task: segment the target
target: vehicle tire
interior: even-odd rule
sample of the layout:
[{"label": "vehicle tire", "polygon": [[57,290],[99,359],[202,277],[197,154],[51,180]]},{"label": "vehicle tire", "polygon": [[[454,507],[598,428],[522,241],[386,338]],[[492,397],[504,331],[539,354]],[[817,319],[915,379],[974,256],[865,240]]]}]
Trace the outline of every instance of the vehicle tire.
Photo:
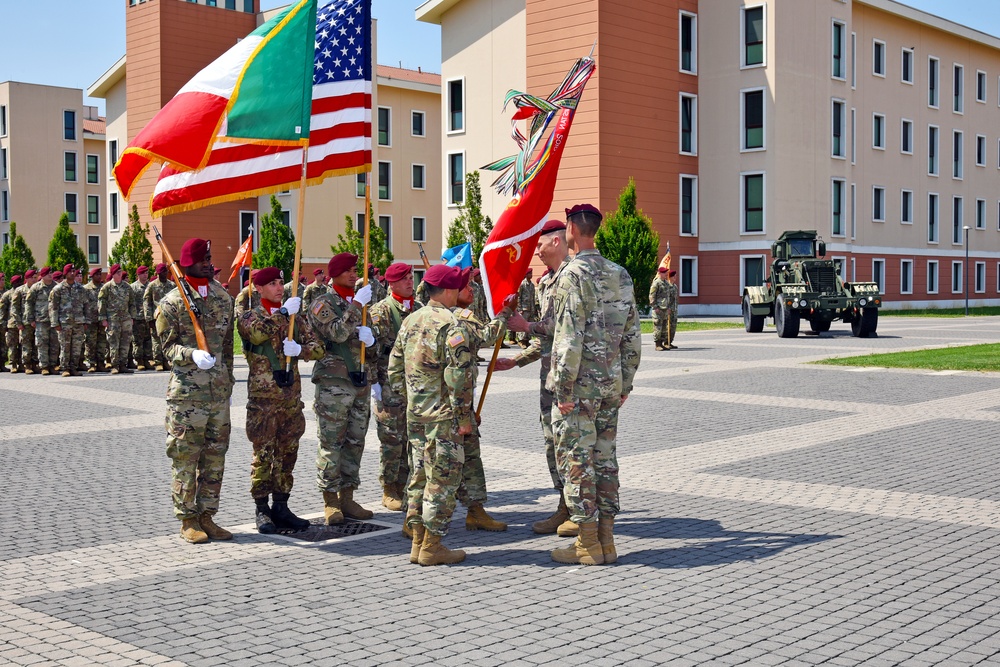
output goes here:
[{"label": "vehicle tire", "polygon": [[779,338],[793,338],[798,336],[800,325],[800,314],[796,311],[789,308],[785,305],[783,298],[779,294],[775,308],[775,324]]},{"label": "vehicle tire", "polygon": [[867,338],[876,335],[878,319],[878,308],[862,308],[860,314],[856,314],[854,319],[851,324],[852,330],[852,334],[856,337]]},{"label": "vehicle tire", "polygon": [[817,333],[821,333],[829,331],[831,327],[831,321],[823,319],[814,319],[810,321],[810,327],[813,332]]},{"label": "vehicle tire", "polygon": [[751,333],[757,333],[762,332],[766,315],[756,315],[752,314],[749,295],[745,295],[743,301],[742,307],[744,323],[746,332]]}]

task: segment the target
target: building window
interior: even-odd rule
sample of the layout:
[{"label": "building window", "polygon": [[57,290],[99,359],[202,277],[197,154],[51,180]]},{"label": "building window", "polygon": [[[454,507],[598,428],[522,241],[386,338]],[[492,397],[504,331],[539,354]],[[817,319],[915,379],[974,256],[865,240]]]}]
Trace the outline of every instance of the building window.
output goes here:
[{"label": "building window", "polygon": [[253,233],[252,250],[256,252],[259,247],[259,235],[257,232],[257,211],[249,211],[245,210],[238,213],[239,234],[239,238],[241,245]]},{"label": "building window", "polygon": [[845,123],[846,119],[845,114],[845,105],[843,101],[838,100],[834,100],[832,104],[832,134],[831,155],[834,157],[845,158],[846,154],[843,136]]},{"label": "building window", "polygon": [[87,195],[87,223],[95,225],[100,224],[99,214],[100,198],[98,195]]},{"label": "building window", "polygon": [[680,296],[697,296],[697,257],[680,257]]},{"label": "building window", "polygon": [[115,192],[111,192],[109,199],[109,223],[110,231],[119,231],[119,195]]},{"label": "building window", "polygon": [[986,137],[982,135],[977,135],[976,140],[976,165],[982,167],[986,167]]},{"label": "building window", "polygon": [[833,179],[832,183],[831,202],[832,213],[831,228],[831,234],[834,236],[845,236],[844,221],[844,216],[846,189],[846,181],[839,179]]},{"label": "building window", "polygon": [[100,236],[92,235],[88,235],[88,265],[101,265],[100,252]]},{"label": "building window", "polygon": [[71,110],[64,110],[63,117],[64,115],[64,140],[76,141],[76,112]]},{"label": "building window", "polygon": [[378,198],[381,200],[391,200],[391,162],[379,161],[378,166]]},{"label": "building window", "polygon": [[913,260],[906,259],[901,260],[900,269],[900,290],[901,294],[912,294],[913,290],[912,286]]},{"label": "building window", "polygon": [[986,203],[985,199],[976,199],[976,229],[985,229]]},{"label": "building window", "polygon": [[885,43],[878,40],[873,40],[873,75],[885,78],[886,67],[885,54]]},{"label": "building window", "polygon": [[851,121],[850,130],[852,142],[851,143],[851,163],[852,165],[856,164],[857,154],[857,137],[856,108],[851,108]]},{"label": "building window", "polygon": [[680,178],[680,231],[681,235],[695,236],[698,232],[697,207],[697,176],[682,175]]},{"label": "building window", "polygon": [[244,0],[244,13],[256,13],[256,10],[254,0]]},{"label": "building window", "polygon": [[412,176],[411,188],[421,190],[425,189],[425,165],[419,164],[412,164],[411,166]]},{"label": "building window", "polygon": [[420,137],[425,137],[425,114],[421,111],[411,111],[411,136]]},{"label": "building window", "polygon": [[0,179],[9,179],[8,171],[7,148],[0,148]]},{"label": "building window", "polygon": [[0,137],[7,136],[8,131],[7,124],[7,105],[0,105]]},{"label": "building window", "polygon": [[743,288],[763,285],[764,281],[764,270],[765,258],[762,256],[745,256],[741,258],[742,262],[742,278],[743,284],[741,288],[741,293]]},{"label": "building window", "polygon": [[67,182],[77,182],[77,154],[74,152],[64,152],[64,180]]},{"label": "building window", "polygon": [[680,11],[680,71],[693,74],[697,73],[697,18],[695,14]]},{"label": "building window", "polygon": [[913,192],[910,190],[901,190],[901,224],[912,224],[913,222],[912,214],[913,208]]},{"label": "building window", "polygon": [[961,293],[963,289],[963,261],[952,261],[952,277],[951,281],[952,285],[951,293]]},{"label": "building window", "polygon": [[225,0],[225,7],[226,9],[235,10],[236,8],[236,0]]},{"label": "building window", "polygon": [[904,118],[901,122],[901,153],[906,154],[913,154],[913,122]]},{"label": "building window", "polygon": [[423,217],[412,217],[412,242],[426,242],[426,219]]},{"label": "building window", "polygon": [[844,63],[844,53],[846,46],[846,27],[844,23],[839,21],[833,21],[832,28],[832,70],[831,74],[833,78],[845,80],[846,70]]},{"label": "building window", "polygon": [[929,57],[928,62],[928,106],[935,108],[939,108],[939,60],[933,57]]},{"label": "building window", "polygon": [[872,190],[873,194],[872,217],[874,222],[885,222],[885,187],[874,186]]},{"label": "building window", "polygon": [[391,121],[391,109],[386,107],[378,107],[377,111],[378,127],[377,141],[378,145],[387,147],[391,145],[391,135],[390,131]]},{"label": "building window", "polygon": [[938,261],[934,260],[927,260],[927,294],[936,294],[938,291]]},{"label": "building window", "polygon": [[901,74],[901,82],[913,85],[913,50],[910,48],[903,48],[902,51]]},{"label": "building window", "polygon": [[75,223],[78,221],[77,214],[77,209],[78,197],[76,193],[65,193],[65,212],[68,214],[70,223]]},{"label": "building window", "polygon": [[449,80],[447,84],[448,106],[448,133],[455,133],[464,131],[464,79]]},{"label": "building window", "polygon": [[362,172],[356,175],[356,198],[365,198],[366,192],[367,173]]},{"label": "building window", "polygon": [[742,233],[763,233],[765,229],[764,194],[764,173],[748,173],[742,175],[741,201],[742,215]]},{"label": "building window", "polygon": [[964,202],[962,196],[953,196],[952,224],[953,232],[952,239],[952,243],[956,245],[962,245],[963,212]]},{"label": "building window", "polygon": [[938,159],[939,147],[939,129],[935,126],[929,126],[928,131],[928,175],[938,176],[939,171]]},{"label": "building window", "polygon": [[3,189],[0,193],[0,221],[7,222],[10,220],[9,205],[9,192]]},{"label": "building window", "polygon": [[974,267],[974,274],[975,278],[974,289],[975,293],[984,293],[986,284],[986,266],[985,262],[980,262],[976,261]]},{"label": "building window", "polygon": [[846,275],[847,266],[846,257],[832,257],[836,273],[840,277],[842,281],[847,281],[847,273]]},{"label": "building window", "polygon": [[87,174],[86,178],[88,184],[99,184],[99,155],[89,154],[86,156],[87,168]]},{"label": "building window", "polygon": [[464,167],[464,153],[452,153],[448,155],[449,174],[448,193],[448,205],[460,205],[464,203],[464,180],[465,176]]},{"label": "building window", "polygon": [[109,170],[110,178],[113,179],[113,170],[118,160],[118,140],[109,140],[108,144]]},{"label": "building window", "polygon": [[765,64],[765,7],[760,5],[755,7],[745,7],[741,9],[743,14],[742,29],[743,52],[742,67],[758,66]]},{"label": "building window", "polygon": [[928,243],[939,243],[939,228],[938,224],[939,212],[939,196],[933,192],[928,195],[928,211],[927,215],[928,227]]},{"label": "building window", "polygon": [[414,285],[418,285],[422,281],[426,270],[420,269],[413,269]]},{"label": "building window", "polygon": [[856,238],[857,222],[856,217],[857,205],[856,183],[851,183],[850,190],[850,235],[852,239]]},{"label": "building window", "polygon": [[364,212],[356,212],[356,228],[359,234],[364,235],[364,232],[366,217]]},{"label": "building window", "polygon": [[763,89],[743,91],[742,98],[743,122],[743,141],[742,150],[753,150],[765,148],[764,103],[764,93]]},{"label": "building window", "polygon": [[684,154],[689,154],[693,155],[697,153],[697,98],[691,95],[681,94],[680,99],[680,114],[681,140],[680,152]]},{"label": "building window", "polygon": [[386,247],[391,250],[392,246],[392,227],[391,216],[387,215],[378,215],[378,224],[385,236],[386,242]]},{"label": "building window", "polygon": [[976,98],[977,102],[985,103],[987,98],[987,86],[986,73],[982,71],[977,71],[977,77]]},{"label": "building window", "polygon": [[954,129],[953,134],[953,178],[962,180],[964,171],[963,166],[963,132]]},{"label": "building window", "polygon": [[956,64],[953,69],[953,95],[954,99],[953,106],[954,113],[964,113],[964,67]]},{"label": "building window", "polygon": [[881,114],[873,114],[873,140],[873,148],[884,150],[885,146],[885,116]]},{"label": "building window", "polygon": [[875,282],[878,286],[879,292],[883,294],[885,293],[885,287],[884,283],[885,273],[884,267],[885,263],[885,259],[873,259],[872,264],[872,282]]}]

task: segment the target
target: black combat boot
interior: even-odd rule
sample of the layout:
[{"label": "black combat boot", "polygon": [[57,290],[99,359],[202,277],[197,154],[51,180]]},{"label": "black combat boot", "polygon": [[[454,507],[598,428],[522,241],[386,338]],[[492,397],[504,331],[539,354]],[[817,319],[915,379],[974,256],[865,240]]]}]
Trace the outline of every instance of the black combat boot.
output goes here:
[{"label": "black combat boot", "polygon": [[255,522],[258,532],[262,534],[273,534],[277,532],[277,528],[271,517],[271,511],[268,505],[268,497],[255,498],[256,510]]},{"label": "black combat boot", "polygon": [[278,529],[298,531],[304,530],[310,526],[310,522],[297,516],[290,511],[287,504],[290,494],[286,493],[272,493],[273,501],[271,511],[271,518]]}]

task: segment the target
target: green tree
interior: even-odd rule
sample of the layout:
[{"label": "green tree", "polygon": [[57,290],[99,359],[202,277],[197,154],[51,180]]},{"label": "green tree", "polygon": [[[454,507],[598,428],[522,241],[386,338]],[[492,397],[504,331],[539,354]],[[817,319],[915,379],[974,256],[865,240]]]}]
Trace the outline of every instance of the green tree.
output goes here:
[{"label": "green tree", "polygon": [[458,208],[459,213],[449,226],[446,244],[448,248],[471,242],[473,254],[473,265],[478,267],[479,258],[486,241],[493,227],[493,223],[489,216],[484,216],[482,212],[482,198],[478,170],[466,175],[465,197],[463,202]]},{"label": "green tree", "polygon": [[618,209],[606,216],[595,238],[596,245],[602,255],[626,269],[633,281],[636,304],[641,310],[648,301],[648,295],[659,261],[659,234],[652,229],[651,220],[636,205],[636,188],[634,179],[630,178],[628,184],[620,194]]},{"label": "green tree", "polygon": [[148,223],[143,227],[140,222],[137,206],[134,204],[129,215],[129,222],[112,249],[109,258],[109,264],[119,264],[126,269],[130,282],[137,279],[136,271],[138,267],[144,265],[152,269],[153,255],[152,247],[149,238],[150,229]]},{"label": "green tree", "polygon": [[48,247],[47,265],[51,267],[59,267],[60,271],[65,264],[72,264],[77,268],[85,271],[88,267],[87,258],[84,252],[80,247],[69,225],[69,214],[65,212],[61,215],[52,239]]},{"label": "green tree", "polygon": [[272,195],[270,201],[272,209],[270,213],[263,216],[260,220],[260,235],[258,249],[253,256],[253,268],[275,267],[282,270],[290,280],[294,266],[296,241],[290,227],[284,223],[282,207],[276,197]]},{"label": "green tree", "polygon": [[26,270],[37,268],[33,255],[23,236],[17,234],[15,222],[11,222],[9,229],[9,241],[0,254],[0,271],[6,275],[8,284],[11,276],[19,274],[23,275]]},{"label": "green tree", "polygon": [[[394,256],[388,246],[385,232],[374,221],[373,207],[369,204],[369,229],[370,233],[369,246],[369,263],[383,271],[394,261]],[[345,215],[345,233],[337,236],[338,242],[330,247],[333,254],[348,252],[355,254],[359,257],[359,266],[363,260],[364,252],[364,235],[356,229],[354,221],[351,215]]]}]

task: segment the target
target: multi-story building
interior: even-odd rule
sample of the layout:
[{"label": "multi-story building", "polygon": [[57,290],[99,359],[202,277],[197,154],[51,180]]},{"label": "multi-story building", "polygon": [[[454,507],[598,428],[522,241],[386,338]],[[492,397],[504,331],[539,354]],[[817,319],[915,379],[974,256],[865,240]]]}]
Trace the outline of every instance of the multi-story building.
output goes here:
[{"label": "multi-story building", "polygon": [[104,159],[105,122],[94,107],[83,105],[83,90],[8,81],[0,84],[0,235],[0,247],[8,243],[10,222],[17,222],[17,233],[25,239],[39,265],[45,262],[49,244],[62,213],[67,212],[77,241],[91,264],[101,264],[106,258],[104,240],[107,218],[105,204],[106,177]]},{"label": "multi-story building", "polygon": [[[664,250],[669,240],[679,276],[682,313],[738,314],[742,287],[762,282],[771,242],[788,229],[818,229],[846,280],[876,280],[890,306],[956,305],[964,296],[966,280],[974,305],[1000,296],[1000,198],[996,195],[1000,165],[1000,40],[890,0],[819,0],[793,3],[774,0],[667,0],[657,3],[631,3],[624,0],[428,0],[417,9],[417,19],[442,25],[445,198],[451,196],[449,157],[463,150],[479,165],[511,152],[507,123],[497,111],[504,91],[521,83],[532,93],[544,93],[596,41],[597,72],[584,95],[557,187],[554,216],[569,202],[590,200],[609,212],[629,175],[636,178],[640,206],[652,217]],[[483,197],[487,214],[498,215],[506,201]],[[457,111],[463,128],[451,127]]]}]

